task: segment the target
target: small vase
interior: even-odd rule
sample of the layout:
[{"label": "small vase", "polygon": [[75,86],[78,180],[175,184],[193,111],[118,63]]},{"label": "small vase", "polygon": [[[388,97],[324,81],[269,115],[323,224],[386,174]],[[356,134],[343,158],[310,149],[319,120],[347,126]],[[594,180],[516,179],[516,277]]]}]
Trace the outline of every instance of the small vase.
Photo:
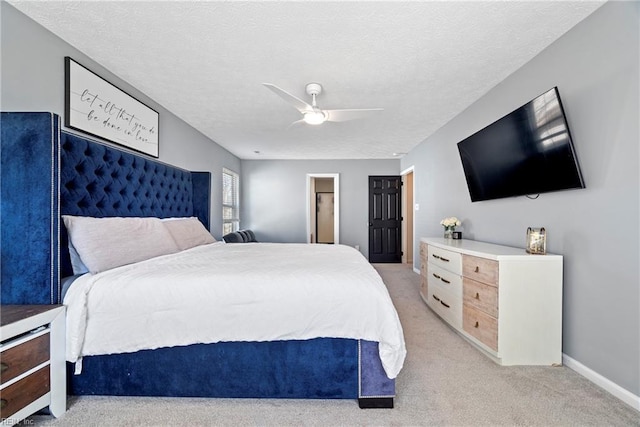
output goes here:
[{"label": "small vase", "polygon": [[444,232],[444,238],[447,239],[453,239],[453,233],[455,229],[455,227],[445,227]]}]

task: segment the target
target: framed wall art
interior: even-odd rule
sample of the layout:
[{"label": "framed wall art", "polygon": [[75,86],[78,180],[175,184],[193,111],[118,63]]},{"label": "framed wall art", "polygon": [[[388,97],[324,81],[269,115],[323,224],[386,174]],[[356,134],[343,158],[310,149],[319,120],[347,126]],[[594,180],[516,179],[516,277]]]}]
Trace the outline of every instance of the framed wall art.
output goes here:
[{"label": "framed wall art", "polygon": [[69,57],[65,57],[65,126],[93,135],[137,151],[157,158],[159,154],[159,113],[97,75]]}]

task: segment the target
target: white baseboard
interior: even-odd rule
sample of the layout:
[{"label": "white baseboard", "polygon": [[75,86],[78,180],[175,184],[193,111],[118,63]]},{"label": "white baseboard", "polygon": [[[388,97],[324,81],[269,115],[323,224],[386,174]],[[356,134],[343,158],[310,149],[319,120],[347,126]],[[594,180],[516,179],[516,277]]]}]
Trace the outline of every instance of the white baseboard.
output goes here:
[{"label": "white baseboard", "polygon": [[420,269],[418,269],[414,267],[413,270],[416,274],[420,275]]},{"label": "white baseboard", "polygon": [[608,379],[606,378],[565,354],[563,354],[563,364],[586,378],[633,408],[640,411],[640,396],[637,396]]}]

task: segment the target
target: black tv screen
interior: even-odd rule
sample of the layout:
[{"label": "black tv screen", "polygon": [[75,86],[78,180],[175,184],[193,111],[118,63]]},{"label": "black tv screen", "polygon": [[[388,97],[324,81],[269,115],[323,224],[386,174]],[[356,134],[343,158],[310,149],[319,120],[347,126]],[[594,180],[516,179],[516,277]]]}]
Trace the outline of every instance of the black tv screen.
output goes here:
[{"label": "black tv screen", "polygon": [[457,144],[472,202],[508,197],[535,194],[568,189],[585,188],[557,88],[555,87]]}]

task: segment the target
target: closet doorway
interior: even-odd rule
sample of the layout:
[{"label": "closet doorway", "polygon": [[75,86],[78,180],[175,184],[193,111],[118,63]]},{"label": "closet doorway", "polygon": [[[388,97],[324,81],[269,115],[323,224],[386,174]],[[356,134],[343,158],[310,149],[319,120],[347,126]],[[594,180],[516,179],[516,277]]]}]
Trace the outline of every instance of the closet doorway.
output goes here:
[{"label": "closet doorway", "polygon": [[334,244],[339,244],[339,174],[307,174],[307,243]]}]

